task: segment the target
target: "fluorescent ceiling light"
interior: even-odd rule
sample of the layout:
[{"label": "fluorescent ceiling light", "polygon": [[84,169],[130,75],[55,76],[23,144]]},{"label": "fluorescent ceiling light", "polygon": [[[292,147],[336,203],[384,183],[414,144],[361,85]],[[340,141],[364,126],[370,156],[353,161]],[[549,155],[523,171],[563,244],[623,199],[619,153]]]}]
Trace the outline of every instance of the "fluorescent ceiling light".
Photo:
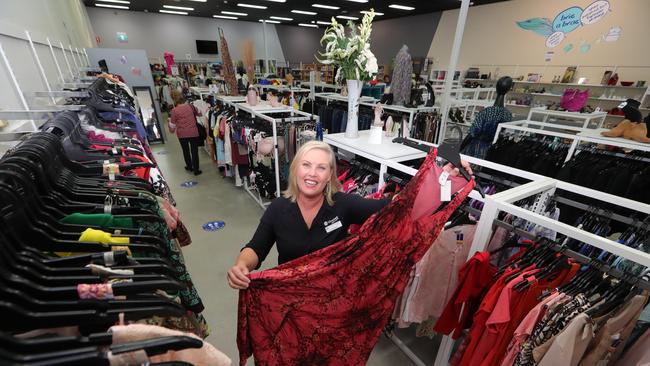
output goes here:
[{"label": "fluorescent ceiling light", "polygon": [[270,16],[271,19],[281,20],[288,21],[293,21],[293,18],[280,17],[276,16]]},{"label": "fluorescent ceiling light", "polygon": [[292,13],[302,14],[311,15],[316,15],[317,13],[315,12],[299,10],[291,10]]},{"label": "fluorescent ceiling light", "polygon": [[195,8],[187,7],[173,6],[167,5],[163,5],[164,8],[179,10],[184,10],[193,11],[194,9]]},{"label": "fluorescent ceiling light", "polygon": [[315,24],[301,23],[298,24],[299,26],[308,27],[318,28],[319,27]]},{"label": "fluorescent ceiling light", "polygon": [[255,5],[243,3],[238,3],[237,6],[242,7],[252,8],[259,9],[267,9],[267,7],[265,6]]},{"label": "fluorescent ceiling light", "polygon": [[391,8],[402,10],[408,10],[408,11],[416,9],[414,7],[401,5],[397,4],[392,4],[388,6]]},{"label": "fluorescent ceiling light", "polygon": [[190,0],[188,1],[201,2],[207,2],[207,0]]},{"label": "fluorescent ceiling light", "polygon": [[367,0],[348,0],[348,1],[360,3],[366,3],[369,1]]},{"label": "fluorescent ceiling light", "polygon": [[280,3],[284,3],[287,1],[285,0],[266,0],[268,1]]},{"label": "fluorescent ceiling light", "polygon": [[179,15],[188,15],[188,13],[186,12],[179,11],[163,10],[159,10],[160,13],[176,14]]},{"label": "fluorescent ceiling light", "polygon": [[238,16],[246,16],[249,14],[245,13],[234,12],[226,11],[221,11],[222,14],[224,14]]},{"label": "fluorescent ceiling light", "polygon": [[[376,17],[377,16],[381,16],[385,14],[380,12],[379,12],[375,12]],[[360,13],[365,14],[371,13],[369,12],[371,11],[367,11],[363,10],[364,11],[360,11]]]},{"label": "fluorescent ceiling light", "polygon": [[127,6],[113,5],[107,4],[95,3],[95,6],[100,7],[112,8],[119,9],[123,9],[127,10],[130,8]]},{"label": "fluorescent ceiling light", "polygon": [[214,18],[230,19],[235,20],[239,18],[233,16],[219,15],[213,15]]},{"label": "fluorescent ceiling light", "polygon": [[337,10],[341,8],[337,6],[324,5],[322,4],[312,4],[312,7],[314,7],[328,9]]},{"label": "fluorescent ceiling light", "polygon": [[358,17],[349,16],[341,15],[337,15],[336,18],[352,20],[358,20]]},{"label": "fluorescent ceiling light", "polygon": [[98,0],[104,3],[109,3],[126,4],[130,4],[130,1],[122,0]]},{"label": "fluorescent ceiling light", "polygon": [[331,25],[331,22],[325,21],[318,21],[315,23],[322,25]]},{"label": "fluorescent ceiling light", "polygon": [[266,20],[260,19],[259,22],[263,22],[275,24],[279,24],[281,23],[280,21],[270,20]]}]

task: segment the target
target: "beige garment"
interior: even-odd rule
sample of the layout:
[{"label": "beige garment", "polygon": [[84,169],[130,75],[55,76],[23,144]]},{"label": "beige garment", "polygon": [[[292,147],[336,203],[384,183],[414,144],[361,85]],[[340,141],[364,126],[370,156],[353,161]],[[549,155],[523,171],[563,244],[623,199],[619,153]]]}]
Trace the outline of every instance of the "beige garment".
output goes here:
[{"label": "beige garment", "polygon": [[[578,365],[583,366],[607,365],[618,359],[626,341],[630,335],[642,311],[648,296],[647,290],[643,294],[634,296],[616,315],[611,318],[598,330],[594,339],[589,346],[589,351]],[[616,345],[612,344],[616,341]]]},{"label": "beige garment", "polygon": [[[178,351],[170,351],[164,354],[150,357],[150,361],[154,363],[159,362],[182,361],[188,362],[195,365],[210,366],[231,366],[231,361],[226,355],[219,351],[212,345],[204,341],[203,346],[199,349],[189,349]],[[195,335],[152,325],[136,324],[122,326],[114,326],[109,329],[113,334],[113,344],[119,344],[168,336],[187,336],[199,339]]]},{"label": "beige garment", "polygon": [[625,353],[622,358],[615,363],[616,366],[645,366],[650,365],[650,331],[646,330]]},{"label": "beige garment", "polygon": [[574,366],[578,364],[582,358],[590,342],[594,338],[593,325],[589,316],[585,313],[581,313],[574,318],[561,333],[553,337],[543,358],[538,364],[540,366],[555,366],[559,365]]}]

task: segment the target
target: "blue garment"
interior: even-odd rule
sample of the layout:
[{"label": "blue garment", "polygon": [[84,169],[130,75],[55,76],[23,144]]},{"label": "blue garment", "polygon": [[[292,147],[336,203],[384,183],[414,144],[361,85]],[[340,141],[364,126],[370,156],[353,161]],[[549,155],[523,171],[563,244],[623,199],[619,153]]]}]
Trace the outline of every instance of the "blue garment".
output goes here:
[{"label": "blue garment", "polygon": [[484,159],[495,135],[498,124],[505,122],[510,122],[512,119],[512,113],[504,107],[496,106],[491,106],[482,110],[476,115],[468,134],[468,138],[471,139],[468,145],[463,149],[462,153],[482,159]]},{"label": "blue garment", "polygon": [[146,141],[147,133],[144,125],[142,121],[134,114],[127,111],[118,111],[114,112],[100,112],[99,114],[102,119],[109,120],[115,120],[120,119],[121,121],[125,121],[129,123],[129,125],[136,128],[138,136],[141,141]]}]

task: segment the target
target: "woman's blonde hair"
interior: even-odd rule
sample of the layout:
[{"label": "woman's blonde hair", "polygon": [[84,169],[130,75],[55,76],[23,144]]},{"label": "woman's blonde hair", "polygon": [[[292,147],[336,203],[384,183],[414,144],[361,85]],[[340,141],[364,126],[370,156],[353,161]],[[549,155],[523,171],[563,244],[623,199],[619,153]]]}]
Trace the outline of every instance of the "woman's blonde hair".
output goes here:
[{"label": "woman's blonde hair", "polygon": [[171,92],[171,96],[175,106],[185,103],[186,100],[181,91],[177,90],[178,89],[173,89]]},{"label": "woman's blonde hair", "polygon": [[329,205],[334,205],[333,195],[341,190],[341,186],[337,179],[336,159],[334,153],[329,144],[321,141],[310,141],[301,146],[301,147],[297,152],[290,166],[289,180],[287,189],[283,192],[283,196],[293,202],[295,202],[299,194],[297,171],[300,164],[306,154],[312,150],[318,149],[324,151],[329,154],[330,177],[325,190],[323,192]]}]

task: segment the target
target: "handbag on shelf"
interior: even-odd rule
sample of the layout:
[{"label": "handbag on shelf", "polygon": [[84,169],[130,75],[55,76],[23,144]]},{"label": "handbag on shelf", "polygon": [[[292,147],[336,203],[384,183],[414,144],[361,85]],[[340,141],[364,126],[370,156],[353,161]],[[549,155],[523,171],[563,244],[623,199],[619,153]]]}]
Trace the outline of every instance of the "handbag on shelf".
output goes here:
[{"label": "handbag on shelf", "polygon": [[587,90],[573,89],[569,88],[564,91],[560,102],[560,106],[570,112],[577,112],[581,110],[585,105],[589,97],[589,91]]}]

